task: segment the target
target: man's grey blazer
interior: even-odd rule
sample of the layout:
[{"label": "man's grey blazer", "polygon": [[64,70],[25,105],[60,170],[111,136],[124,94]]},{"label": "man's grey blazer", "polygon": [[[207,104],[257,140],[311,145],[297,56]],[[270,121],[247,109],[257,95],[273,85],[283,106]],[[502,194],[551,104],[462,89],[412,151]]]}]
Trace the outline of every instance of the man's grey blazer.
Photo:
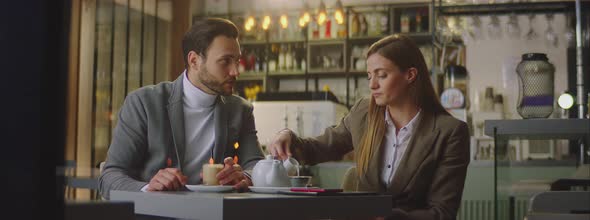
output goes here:
[{"label": "man's grey blazer", "polygon": [[[166,167],[168,158],[172,159],[172,166],[182,170],[185,148],[185,133],[183,105],[183,74],[173,82],[163,82],[156,85],[143,87],[129,94],[126,98],[118,116],[118,120],[108,152],[103,172],[99,178],[99,191],[104,198],[108,199],[111,190],[140,191],[159,170]],[[216,163],[221,163],[225,157],[232,157],[236,154],[239,158],[239,163],[245,170],[252,169],[258,160],[263,159],[262,151],[257,138],[252,105],[239,96],[232,95],[230,96],[218,96],[214,112],[216,134],[214,151],[213,155]],[[233,144],[238,141],[240,145],[236,152]]]}]

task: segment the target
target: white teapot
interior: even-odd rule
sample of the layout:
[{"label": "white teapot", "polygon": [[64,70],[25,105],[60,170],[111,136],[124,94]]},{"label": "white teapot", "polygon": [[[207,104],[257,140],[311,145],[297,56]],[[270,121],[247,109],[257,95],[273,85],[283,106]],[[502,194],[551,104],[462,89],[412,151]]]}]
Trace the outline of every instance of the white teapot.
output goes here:
[{"label": "white teapot", "polygon": [[290,187],[290,180],[287,171],[283,165],[283,162],[280,160],[275,160],[272,155],[266,155],[266,158],[257,162],[253,169],[252,178],[253,186],[258,187]]}]

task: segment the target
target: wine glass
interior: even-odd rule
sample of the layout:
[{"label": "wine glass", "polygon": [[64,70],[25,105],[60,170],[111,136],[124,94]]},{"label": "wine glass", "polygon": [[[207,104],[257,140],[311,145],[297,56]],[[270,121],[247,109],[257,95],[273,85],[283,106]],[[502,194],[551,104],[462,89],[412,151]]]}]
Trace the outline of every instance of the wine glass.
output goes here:
[{"label": "wine glass", "polygon": [[529,30],[525,36],[527,40],[534,40],[538,38],[538,34],[535,31],[533,27],[533,22],[535,18],[535,14],[531,13],[528,17],[529,23]]},{"label": "wine glass", "polygon": [[507,36],[513,39],[519,39],[521,34],[521,30],[519,25],[518,23],[518,19],[517,15],[513,13],[513,14],[510,15],[508,20],[506,24],[506,32]]},{"label": "wine glass", "polygon": [[478,16],[473,16],[471,20],[471,25],[470,23],[471,29],[471,34],[474,41],[478,40],[479,39],[483,39],[482,27],[482,23],[480,17]]},{"label": "wine glass", "polygon": [[545,37],[546,43],[549,47],[550,46],[558,47],[558,37],[555,31],[553,30],[552,23],[554,19],[554,15],[552,14],[546,14],[547,24],[548,24],[547,29],[545,32]]},{"label": "wine glass", "polygon": [[453,35],[452,31],[449,27],[447,21],[448,18],[446,17],[440,17],[440,19],[437,19],[437,31],[436,36],[439,42],[441,42],[443,44],[448,44],[452,42]]},{"label": "wine glass", "polygon": [[571,45],[569,46],[575,45],[575,35],[576,33],[574,29],[571,21],[572,21],[573,17],[571,13],[567,13],[566,16],[566,23],[564,36],[566,41],[567,45]]},{"label": "wine glass", "polygon": [[488,35],[490,38],[491,39],[497,40],[502,38],[502,30],[499,17],[495,14],[490,16],[490,22],[487,26]]}]

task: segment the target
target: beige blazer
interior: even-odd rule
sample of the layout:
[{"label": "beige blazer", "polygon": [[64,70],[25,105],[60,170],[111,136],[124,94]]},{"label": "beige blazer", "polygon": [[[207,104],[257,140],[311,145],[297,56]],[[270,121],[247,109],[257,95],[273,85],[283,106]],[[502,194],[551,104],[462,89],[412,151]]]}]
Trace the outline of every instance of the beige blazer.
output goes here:
[{"label": "beige blazer", "polygon": [[[391,186],[387,187],[381,183],[379,176],[382,166],[381,156],[382,150],[379,145],[372,156],[375,160],[370,161],[370,169],[367,174],[358,178],[358,191],[376,191],[392,195],[393,203],[391,218],[396,220],[403,219],[455,219],[460,205],[469,160],[469,136],[467,124],[447,114],[442,113],[434,114],[423,108],[415,131],[393,178]],[[326,128],[323,134],[314,138],[295,138],[293,145],[294,156],[305,164],[312,164],[339,159],[345,154],[358,148],[367,124],[367,116],[370,99],[363,99],[356,103],[338,125]]]}]

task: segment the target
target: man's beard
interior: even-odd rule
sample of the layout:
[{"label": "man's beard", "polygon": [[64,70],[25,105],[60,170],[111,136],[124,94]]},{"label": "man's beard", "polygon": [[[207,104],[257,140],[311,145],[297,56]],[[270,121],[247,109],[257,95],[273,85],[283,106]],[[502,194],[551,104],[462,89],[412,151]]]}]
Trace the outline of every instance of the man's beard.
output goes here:
[{"label": "man's beard", "polygon": [[[220,82],[213,79],[206,68],[203,68],[199,74],[198,75],[199,81],[206,87],[218,95],[222,95],[227,96],[232,94],[232,91],[226,91],[223,86],[226,83],[231,83],[226,81],[224,82]],[[233,85],[232,88],[233,90]]]}]

